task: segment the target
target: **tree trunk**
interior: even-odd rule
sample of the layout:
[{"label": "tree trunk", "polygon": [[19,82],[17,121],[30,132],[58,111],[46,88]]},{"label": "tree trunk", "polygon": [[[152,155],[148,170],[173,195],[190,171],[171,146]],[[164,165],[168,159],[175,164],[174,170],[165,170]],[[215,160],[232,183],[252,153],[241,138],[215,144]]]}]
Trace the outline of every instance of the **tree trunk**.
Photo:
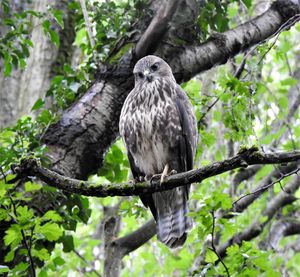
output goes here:
[{"label": "tree trunk", "polygon": [[[54,5],[54,8],[66,11],[65,16],[65,29],[58,32],[61,39],[61,46],[58,48],[52,43],[47,35],[43,31],[41,24],[43,19],[32,17],[33,27],[31,37],[34,47],[30,49],[30,55],[27,61],[27,65],[24,70],[18,69],[13,70],[9,77],[4,77],[2,72],[0,72],[0,100],[1,104],[0,115],[0,129],[15,123],[17,119],[26,114],[31,114],[30,110],[38,98],[43,98],[50,86],[51,79],[54,73],[61,69],[64,63],[71,59],[72,53],[72,45],[75,35],[71,12],[67,12],[67,3],[64,1],[60,1]],[[21,1],[19,6],[13,6],[14,10],[30,9],[38,12],[47,13],[47,7],[52,1],[37,0],[27,4],[27,1]],[[55,26],[56,30],[59,30],[58,26]]]}]

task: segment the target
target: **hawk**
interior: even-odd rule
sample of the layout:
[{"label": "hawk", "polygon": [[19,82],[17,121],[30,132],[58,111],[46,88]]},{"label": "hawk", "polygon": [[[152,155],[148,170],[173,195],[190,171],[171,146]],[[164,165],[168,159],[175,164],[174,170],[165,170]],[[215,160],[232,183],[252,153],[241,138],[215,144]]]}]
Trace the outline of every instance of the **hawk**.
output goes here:
[{"label": "hawk", "polygon": [[[162,174],[161,181],[162,183],[166,175],[176,172],[182,172],[192,169],[195,154],[198,135],[196,121],[192,106],[186,94],[176,82],[170,67],[164,60],[156,56],[150,55],[139,60],[134,68],[135,86],[126,99],[121,112],[119,125],[120,133],[125,144],[133,177],[136,181],[149,180],[153,175]],[[157,235],[159,240],[171,248],[175,248],[184,244],[187,236],[187,232],[192,226],[192,220],[187,216],[188,210],[189,186],[182,186],[167,191],[141,195],[140,197],[144,205],[150,209],[157,223]]]}]

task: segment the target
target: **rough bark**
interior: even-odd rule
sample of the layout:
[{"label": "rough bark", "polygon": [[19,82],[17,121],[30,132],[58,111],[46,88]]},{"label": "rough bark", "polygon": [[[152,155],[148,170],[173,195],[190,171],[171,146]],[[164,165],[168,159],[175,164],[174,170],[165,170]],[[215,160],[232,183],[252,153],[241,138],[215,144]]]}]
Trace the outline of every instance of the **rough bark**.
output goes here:
[{"label": "rough bark", "polygon": [[[30,55],[27,61],[26,69],[22,70],[13,70],[10,77],[4,77],[2,72],[0,72],[0,100],[1,104],[0,115],[0,128],[13,124],[18,118],[25,114],[30,114],[30,109],[38,98],[43,98],[50,86],[51,77],[60,70],[65,62],[69,61],[72,53],[72,45],[75,35],[71,12],[67,12],[67,1],[60,1],[54,5],[54,8],[66,11],[64,20],[66,29],[60,31],[61,43],[59,50],[43,32],[41,25],[41,19],[33,17],[32,22],[34,27],[30,36],[34,46],[30,51]],[[16,8],[20,10],[25,9],[31,9],[40,12],[46,13],[48,4],[47,1],[40,0],[27,4],[23,0],[19,3],[21,6]],[[68,34],[66,37],[66,31]]]},{"label": "rough bark", "polygon": [[282,152],[266,153],[258,152],[257,148],[254,147],[243,151],[231,158],[222,161],[216,162],[198,169],[194,169],[189,171],[167,176],[164,182],[160,184],[160,177],[154,178],[149,182],[143,182],[132,184],[92,184],[88,182],[74,179],[63,176],[55,172],[41,166],[34,160],[24,160],[20,165],[15,167],[14,170],[19,176],[16,178],[22,178],[30,176],[37,177],[49,185],[63,190],[67,192],[75,193],[87,196],[105,197],[110,196],[129,196],[168,190],[181,186],[203,181],[208,178],[242,167],[255,164],[279,164],[297,161],[300,161],[300,151]]}]

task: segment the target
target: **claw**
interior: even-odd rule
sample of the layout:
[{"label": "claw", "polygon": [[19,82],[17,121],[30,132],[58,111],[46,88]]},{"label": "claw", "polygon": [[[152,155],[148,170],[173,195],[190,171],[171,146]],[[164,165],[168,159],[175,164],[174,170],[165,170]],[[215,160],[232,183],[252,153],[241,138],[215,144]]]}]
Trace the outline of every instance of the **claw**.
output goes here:
[{"label": "claw", "polygon": [[170,171],[169,176],[174,175],[178,173],[176,170],[171,170],[171,173]]},{"label": "claw", "polygon": [[166,164],[162,173],[163,174],[156,174],[152,175],[151,180],[150,178],[150,183],[155,179],[160,178],[160,184],[164,183],[167,176],[174,175],[172,174],[177,174],[177,171],[176,170],[172,170],[169,174],[168,172],[169,170],[169,166],[170,165]]},{"label": "claw", "polygon": [[156,174],[152,175],[150,179],[150,183],[153,183],[151,182],[155,180],[153,179],[156,179],[160,177],[162,175],[160,174]]}]

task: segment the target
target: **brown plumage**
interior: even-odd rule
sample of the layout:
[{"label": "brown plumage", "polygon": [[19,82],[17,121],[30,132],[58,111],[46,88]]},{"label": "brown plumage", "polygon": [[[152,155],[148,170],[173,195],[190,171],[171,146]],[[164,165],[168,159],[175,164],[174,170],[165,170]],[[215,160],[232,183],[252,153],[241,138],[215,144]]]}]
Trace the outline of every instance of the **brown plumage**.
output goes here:
[{"label": "brown plumage", "polygon": [[[187,171],[193,168],[193,160],[195,155],[197,140],[197,128],[193,108],[184,92],[176,82],[169,65],[159,57],[153,56],[146,56],[137,62],[134,68],[135,86],[126,99],[121,112],[119,127],[121,135],[125,143],[133,176],[137,180],[150,177],[156,174],[161,174],[166,167],[168,174],[172,170],[179,172]],[[189,186],[183,186],[167,191],[143,195],[141,199],[145,206],[149,207],[157,223],[157,231],[158,239],[168,246],[174,248],[183,245],[187,236],[187,232],[192,226],[191,219],[187,216],[188,208]]]}]

